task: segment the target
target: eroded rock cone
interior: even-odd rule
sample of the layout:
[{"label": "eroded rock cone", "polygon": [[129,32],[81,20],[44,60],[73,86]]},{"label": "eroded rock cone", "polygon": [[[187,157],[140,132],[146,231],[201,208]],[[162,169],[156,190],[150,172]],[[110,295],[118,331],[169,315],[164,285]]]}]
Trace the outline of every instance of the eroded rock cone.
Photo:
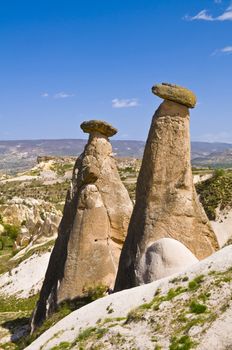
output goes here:
[{"label": "eroded rock cone", "polygon": [[142,164],[138,179],[136,191],[136,201],[129,226],[128,233],[121,255],[115,287],[115,291],[133,287],[145,283],[143,271],[146,270],[144,255],[148,247],[158,240],[165,237],[176,239],[185,245],[198,259],[202,259],[213,253],[218,247],[218,242],[207,217],[198,199],[193,182],[191,169],[190,156],[189,113],[188,107],[194,107],[196,99],[193,93],[189,90],[168,84],[154,86],[152,91],[165,99],[156,112],[153,118],[145,148]]},{"label": "eroded rock cone", "polygon": [[132,204],[127,191],[121,181],[117,169],[116,163],[112,155],[112,148],[108,138],[118,132],[110,125],[101,121],[89,121],[81,124],[82,131],[90,133],[88,142],[82,155],[78,158],[74,167],[71,189],[68,191],[62,220],[59,228],[58,235],[50,260],[38,303],[32,319],[32,330],[41,323],[54,308],[63,301],[75,299],[83,294],[83,289],[91,288],[102,284],[112,288],[114,284],[122,245],[125,238],[132,209]]}]

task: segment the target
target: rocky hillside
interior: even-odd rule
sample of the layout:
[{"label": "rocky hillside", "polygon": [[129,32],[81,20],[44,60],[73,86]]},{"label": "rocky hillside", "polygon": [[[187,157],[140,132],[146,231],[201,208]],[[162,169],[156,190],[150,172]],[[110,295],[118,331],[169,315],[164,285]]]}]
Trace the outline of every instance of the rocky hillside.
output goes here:
[{"label": "rocky hillside", "polygon": [[148,349],[179,350],[177,349],[219,350],[232,349],[232,336],[231,332],[232,322],[232,306],[231,299],[232,277],[232,246],[229,246],[187,269],[186,271],[152,283],[117,293],[98,300],[72,313],[48,330],[29,346],[25,349],[32,350],[84,349],[88,350],[92,349],[138,349],[143,350]]},{"label": "rocky hillside", "polygon": [[[61,216],[66,193],[70,180],[75,158],[42,157],[34,167],[24,172],[20,172],[13,176],[3,176],[0,182],[1,201],[0,206],[1,219],[0,228],[0,331],[0,348],[9,349],[23,349],[37,337],[65,316],[78,307],[104,295],[106,288],[100,285],[96,290],[88,291],[87,298],[71,305],[63,305],[53,317],[47,321],[43,327],[37,331],[33,337],[28,336],[28,329],[29,319],[34,308],[43,280]],[[231,172],[228,170],[212,172],[207,169],[194,169],[194,178],[200,198],[219,238],[220,247],[229,243],[232,236],[231,189]],[[129,330],[127,335],[123,335],[127,329],[148,328],[146,324],[129,321],[125,323],[129,311],[144,303],[143,296],[133,305],[129,304],[123,316],[112,311],[116,310],[116,306],[111,308],[107,298],[117,298],[113,296],[106,297],[108,310],[105,315],[97,317],[102,319],[113,318],[105,326],[99,323],[100,333],[102,328],[109,330],[114,329],[113,335],[104,333],[104,343],[109,347],[109,338],[113,344],[120,343],[122,348],[129,349],[127,342],[133,338]],[[135,196],[135,187],[141,161],[131,158],[121,158],[117,160],[120,176],[128,190],[133,200]],[[181,282],[169,283],[163,294],[168,293],[168,289],[188,288],[188,283],[198,275],[189,275],[188,280]],[[205,301],[197,294],[191,294],[200,302],[207,306],[207,311],[200,318],[207,316],[211,301],[210,297]],[[87,330],[87,341],[94,340],[99,331]],[[78,337],[78,329],[73,339],[66,344],[59,345],[58,350],[67,347]],[[154,335],[159,341],[153,341],[151,349],[160,349],[160,338]],[[218,281],[222,276],[212,273],[209,278]],[[175,296],[174,301],[189,294],[181,292],[179,296]],[[87,349],[82,343],[76,342],[76,347]],[[97,329],[95,323],[88,323],[85,328],[93,327]],[[149,304],[156,289],[151,289],[151,299],[146,299]],[[163,300],[161,308],[163,308],[169,300]],[[148,319],[152,316],[148,313],[144,317]],[[181,349],[176,344],[172,349]],[[122,321],[114,319],[118,317],[123,317]],[[185,316],[191,320],[192,314]],[[177,331],[177,340],[181,337]],[[101,350],[100,337],[98,346]],[[117,328],[112,327],[116,322]],[[183,321],[183,328],[187,321]],[[223,252],[232,252],[228,249]],[[206,283],[207,278],[201,283]],[[198,341],[194,338],[191,342]],[[119,336],[116,335],[119,328]],[[128,296],[124,297],[129,300]],[[223,288],[227,285],[223,284]]]},{"label": "rocky hillside", "polygon": [[[68,139],[66,140],[33,140],[11,141],[0,141],[0,171],[3,172],[14,173],[28,169],[34,166],[38,155],[45,156],[73,156],[75,157],[81,153],[87,141],[83,139]],[[193,165],[202,166],[221,166],[226,167],[231,166],[232,162],[231,157],[232,144],[222,143],[192,142],[192,161]],[[122,140],[112,140],[113,152],[118,157],[129,157],[141,159],[143,154],[145,143],[144,141]]]}]

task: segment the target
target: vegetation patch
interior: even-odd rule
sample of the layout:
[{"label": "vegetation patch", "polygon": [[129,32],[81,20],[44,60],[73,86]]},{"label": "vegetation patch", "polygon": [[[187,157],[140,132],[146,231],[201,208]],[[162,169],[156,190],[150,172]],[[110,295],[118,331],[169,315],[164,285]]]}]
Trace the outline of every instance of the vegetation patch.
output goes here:
[{"label": "vegetation patch", "polygon": [[15,297],[6,297],[0,296],[0,312],[12,312],[27,311],[31,311],[34,309],[36,302],[38,298],[38,294],[31,297],[24,299],[19,299]]},{"label": "vegetation patch", "polygon": [[202,275],[200,275],[198,276],[188,283],[188,289],[191,291],[197,290],[201,285],[204,279],[204,276]]},{"label": "vegetation patch", "polygon": [[70,349],[72,344],[68,342],[61,342],[60,344],[51,348],[51,350],[63,350],[67,349],[66,350]]},{"label": "vegetation patch", "polygon": [[190,305],[190,311],[191,313],[200,314],[204,313],[207,309],[207,306],[203,304],[197,303],[196,301],[192,301]]},{"label": "vegetation patch", "polygon": [[200,200],[206,212],[206,213],[210,220],[216,220],[216,209],[218,206],[221,210],[227,207],[232,207],[232,171],[220,169],[216,169],[214,173],[213,177],[203,182],[197,184],[196,187],[197,192],[200,196]]},{"label": "vegetation patch", "polygon": [[171,339],[171,343],[169,349],[172,350],[187,350],[192,349],[195,345],[194,343],[189,336],[185,335],[177,339],[176,337],[175,337]]},{"label": "vegetation patch", "polygon": [[[68,315],[72,312],[103,296],[106,290],[106,286],[100,285],[99,286],[91,287],[85,289],[85,296],[78,298],[74,300],[62,303],[58,308],[56,312],[46,319],[42,325],[36,329],[32,335],[30,334],[16,342],[19,350],[23,349],[29,345],[43,333],[48,329],[55,325],[60,320]],[[96,331],[95,335],[98,340],[103,336],[103,332],[102,328],[95,329]],[[82,336],[89,333],[91,329],[88,329]],[[32,309],[34,309],[35,303]]]}]

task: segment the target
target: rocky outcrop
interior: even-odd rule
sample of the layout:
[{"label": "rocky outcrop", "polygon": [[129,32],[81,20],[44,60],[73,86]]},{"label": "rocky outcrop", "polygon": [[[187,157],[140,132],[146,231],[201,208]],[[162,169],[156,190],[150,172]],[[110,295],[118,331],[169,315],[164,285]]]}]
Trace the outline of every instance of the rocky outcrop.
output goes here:
[{"label": "rocky outcrop", "polygon": [[49,240],[57,238],[57,231],[61,220],[62,212],[56,209],[54,205],[45,201],[37,199],[31,198],[25,198],[13,197],[12,199],[7,201],[6,204],[0,205],[0,214],[3,218],[4,224],[16,225],[19,229],[19,234],[17,237],[15,244],[15,249],[21,249],[29,244],[31,245],[43,243]]},{"label": "rocky outcrop", "polygon": [[83,294],[83,290],[102,284],[112,288],[115,280],[121,248],[125,238],[132,209],[132,203],[126,190],[120,179],[115,161],[112,155],[112,148],[108,138],[118,131],[107,123],[100,121],[89,121],[81,125],[84,132],[90,132],[89,140],[82,155],[78,158],[74,167],[71,187],[67,195],[63,216],[59,229],[58,236],[51,257],[38,303],[32,320],[32,330],[43,321],[48,313],[52,311],[56,305],[66,300],[71,300]]},{"label": "rocky outcrop", "polygon": [[[141,259],[149,246],[159,239],[166,237],[173,238],[184,244],[198,259],[202,259],[213,253],[218,247],[218,242],[206,215],[198,199],[193,182],[190,159],[189,112],[187,105],[194,106],[194,100],[190,103],[190,97],[194,95],[182,88],[165,84],[163,90],[159,95],[169,99],[162,103],[154,115],[146,144],[142,164],[137,182],[136,195],[136,201],[129,226],[128,233],[121,255],[115,288],[116,291],[136,286],[145,282],[140,277],[139,272],[143,263]],[[178,103],[174,102],[173,96],[178,96]],[[151,89],[156,93],[158,87]]]}]

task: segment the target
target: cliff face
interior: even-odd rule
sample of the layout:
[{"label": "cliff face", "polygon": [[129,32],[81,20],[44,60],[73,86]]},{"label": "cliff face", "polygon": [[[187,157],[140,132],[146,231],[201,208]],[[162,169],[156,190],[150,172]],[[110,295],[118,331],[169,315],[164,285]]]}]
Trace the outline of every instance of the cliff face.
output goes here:
[{"label": "cliff face", "polygon": [[68,192],[62,220],[59,228],[58,237],[53,250],[38,303],[32,319],[32,330],[44,320],[46,315],[53,311],[57,304],[65,300],[70,300],[82,295],[84,290],[102,283],[112,289],[115,279],[121,247],[125,237],[132,209],[132,204],[128,194],[120,179],[115,162],[111,155],[113,150],[107,136],[112,136],[112,130],[107,128],[108,124],[104,123],[104,129],[99,129],[99,122],[95,124],[91,121],[88,126],[91,126],[91,130],[83,126],[83,130],[90,133],[89,140],[82,155],[78,159],[74,167],[71,187]]},{"label": "cliff face", "polygon": [[[144,283],[143,274],[146,251],[155,241],[165,237],[173,238],[184,244],[198,259],[202,259],[213,253],[218,247],[218,242],[205,213],[198,200],[193,182],[190,161],[189,109],[186,105],[174,102],[176,86],[168,86],[165,96],[167,98],[170,89],[175,91],[171,94],[171,100],[165,100],[160,106],[154,115],[146,144],[142,164],[138,178],[136,192],[136,201],[129,227],[127,237],[122,252],[115,287],[116,291],[136,286]],[[178,94],[178,101],[182,98]],[[184,94],[183,88],[180,94]]]}]

